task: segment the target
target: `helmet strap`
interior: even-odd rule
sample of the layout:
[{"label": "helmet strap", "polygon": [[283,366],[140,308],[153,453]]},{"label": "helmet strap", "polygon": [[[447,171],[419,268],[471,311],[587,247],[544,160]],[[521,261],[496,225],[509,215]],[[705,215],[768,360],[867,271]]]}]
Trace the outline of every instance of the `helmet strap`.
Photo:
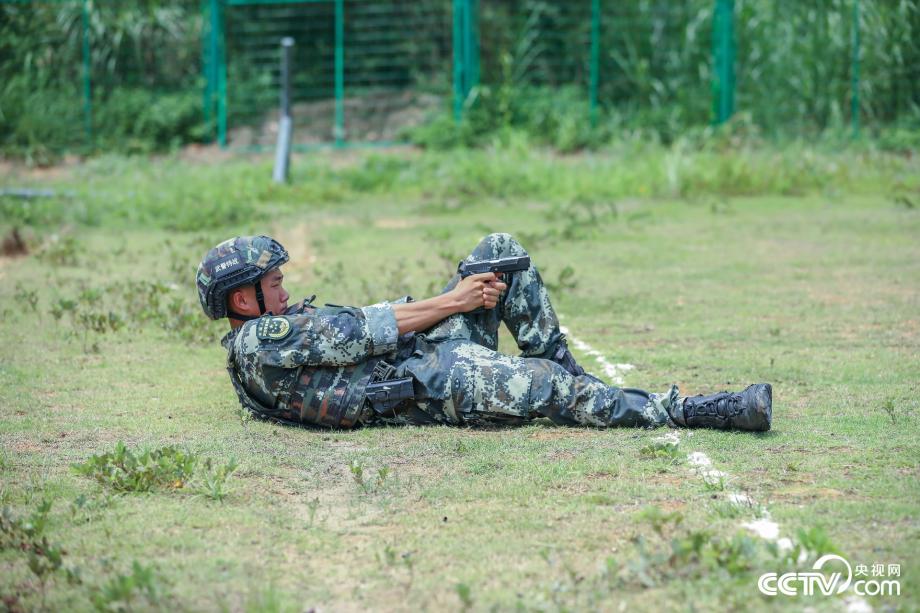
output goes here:
[{"label": "helmet strap", "polygon": [[264,315],[266,312],[266,307],[264,299],[264,295],[262,289],[262,282],[260,278],[254,285],[256,297],[260,312],[260,315]]},{"label": "helmet strap", "polygon": [[254,285],[257,302],[259,306],[260,315],[256,316],[245,315],[237,313],[228,309],[227,317],[241,321],[248,321],[258,319],[266,313],[266,307],[264,299],[264,295],[262,290],[261,279],[259,279]]}]

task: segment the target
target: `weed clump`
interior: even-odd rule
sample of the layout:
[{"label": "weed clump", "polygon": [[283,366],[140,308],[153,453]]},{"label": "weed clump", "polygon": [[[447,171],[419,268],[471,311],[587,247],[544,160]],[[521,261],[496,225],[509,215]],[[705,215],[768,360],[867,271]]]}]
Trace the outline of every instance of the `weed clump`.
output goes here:
[{"label": "weed clump", "polygon": [[640,457],[647,459],[663,459],[675,464],[683,461],[686,457],[686,453],[680,449],[679,440],[673,438],[663,437],[651,442],[640,449]]},{"label": "weed clump", "polygon": [[349,468],[353,479],[359,491],[366,495],[374,494],[383,491],[387,483],[387,479],[391,472],[389,467],[385,466],[379,468],[375,479],[368,479],[364,470],[364,463],[358,460],[352,460],[349,465]]},{"label": "weed clump", "polygon": [[141,604],[151,607],[158,604],[161,598],[158,578],[152,567],[144,565],[135,560],[132,564],[131,573],[119,574],[112,577],[104,584],[96,588],[91,595],[90,599],[96,611],[128,611],[137,610]]},{"label": "weed clump", "polygon": [[75,472],[95,480],[104,486],[119,492],[141,492],[189,489],[214,500],[222,501],[227,495],[226,482],[238,466],[234,459],[223,465],[214,464],[210,459],[203,460],[196,454],[175,446],[168,446],[136,453],[126,447],[123,442],[118,442],[114,451],[98,455],[94,455],[85,462],[71,465]]},{"label": "weed clump", "polygon": [[63,569],[70,584],[80,584],[79,570],[63,565],[66,552],[63,547],[50,541],[46,533],[48,526],[48,518],[53,503],[45,498],[28,516],[16,517],[9,507],[4,507],[0,513],[0,551],[11,550],[23,553],[26,557],[27,566],[38,581],[43,607],[46,598],[48,585],[58,571]]}]

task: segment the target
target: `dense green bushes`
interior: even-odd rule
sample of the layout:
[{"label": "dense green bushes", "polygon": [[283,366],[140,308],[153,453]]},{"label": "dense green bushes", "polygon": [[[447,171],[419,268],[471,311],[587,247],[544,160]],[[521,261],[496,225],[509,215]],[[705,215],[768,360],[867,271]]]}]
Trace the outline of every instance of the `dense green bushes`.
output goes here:
[{"label": "dense green bushes", "polygon": [[[21,156],[39,163],[49,162],[63,151],[87,152],[104,150],[128,152],[162,150],[204,138],[204,127],[200,81],[201,17],[199,0],[89,2],[85,21],[81,2],[36,0],[31,2],[0,2],[0,155]],[[89,56],[84,55],[84,33],[90,42]]]},{"label": "dense green bushes", "polygon": [[[563,151],[597,147],[635,133],[662,143],[675,142],[710,123],[712,66],[712,0],[663,3],[640,0],[602,4],[598,32],[598,105],[589,110],[590,1],[480,0],[481,82],[466,102],[465,122],[455,126],[451,109],[407,133],[412,141],[434,149],[489,143],[497,131],[520,130],[533,141]],[[85,20],[80,1],[0,2],[0,153],[45,162],[64,151],[160,151],[213,137],[213,125],[205,125],[202,90],[202,37],[207,30],[200,0],[90,2]],[[737,111],[773,138],[841,133],[850,129],[853,74],[853,26],[858,22],[861,34],[859,105],[864,133],[895,150],[916,149],[920,117],[920,0],[861,0],[858,16],[851,0],[735,0]],[[278,38],[275,8],[261,6],[245,13],[239,40],[228,40],[228,79],[231,92],[230,123],[262,125],[275,98],[271,77],[276,55],[259,47],[260,69],[241,64],[233,48]],[[370,28],[384,16],[388,27],[411,14],[436,16],[434,23],[451,19],[447,0],[421,0],[409,6],[392,0],[376,0],[372,5],[347,4],[346,96],[356,95],[360,75],[384,73],[395,68],[360,38],[380,34],[356,28],[360,21]],[[424,90],[449,88],[452,48],[439,32],[418,45],[397,29],[387,33],[386,53],[411,58],[414,71],[401,71],[389,85]],[[315,61],[304,63],[294,78],[303,81],[309,74],[323,96],[331,96],[332,29],[331,8],[327,7],[297,49]],[[370,120],[347,114],[347,134],[352,141],[366,138]],[[84,99],[87,65],[91,84],[91,106]],[[84,57],[84,34],[89,38],[90,54]]]}]

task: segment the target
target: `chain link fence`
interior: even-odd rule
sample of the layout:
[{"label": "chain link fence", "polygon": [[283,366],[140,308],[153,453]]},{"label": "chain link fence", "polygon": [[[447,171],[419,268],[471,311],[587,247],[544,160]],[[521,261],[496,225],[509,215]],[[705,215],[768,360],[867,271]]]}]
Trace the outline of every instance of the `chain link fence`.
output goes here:
[{"label": "chain link fence", "polygon": [[0,152],[11,152],[42,160],[53,152],[67,151],[84,152],[99,150],[146,151],[206,138],[206,127],[202,124],[201,65],[200,35],[202,20],[199,0],[176,0],[165,6],[155,2],[95,2],[91,0],[0,0]]},{"label": "chain link fence", "polygon": [[272,146],[277,135],[281,37],[291,37],[295,41],[292,70],[292,110],[295,144],[302,148],[331,143],[341,146],[356,141],[385,144],[400,140],[402,128],[422,122],[426,116],[438,110],[450,93],[451,12],[449,4],[429,2],[409,3],[338,0],[266,3],[259,0],[232,0],[209,3],[210,31],[214,33],[209,56],[215,60],[210,69],[213,108],[218,117],[218,141],[235,147],[260,148]]},{"label": "chain link fence", "polygon": [[273,145],[277,129],[280,38],[294,37],[293,95],[296,145],[301,148],[358,143],[385,144],[404,140],[414,127],[448,113],[454,120],[572,132],[575,144],[614,138],[622,131],[645,130],[669,140],[690,129],[741,116],[766,135],[797,136],[836,131],[857,137],[899,127],[920,132],[920,0],[444,0],[120,0],[0,0],[0,150],[39,158],[47,152],[108,150],[144,151],[210,139],[234,148],[257,149]]}]

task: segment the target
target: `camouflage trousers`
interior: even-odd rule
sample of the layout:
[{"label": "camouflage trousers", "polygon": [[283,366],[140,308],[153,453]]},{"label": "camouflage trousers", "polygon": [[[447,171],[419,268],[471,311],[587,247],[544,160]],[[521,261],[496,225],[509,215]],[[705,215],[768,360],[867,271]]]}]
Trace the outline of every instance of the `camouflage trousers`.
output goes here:
[{"label": "camouflage trousers", "polygon": [[[493,424],[522,422],[542,416],[562,425],[621,426],[655,427],[666,423],[669,407],[680,401],[676,387],[663,394],[650,394],[641,390],[612,387],[589,375],[573,376],[560,365],[548,359],[563,337],[546,289],[535,264],[529,270],[505,276],[508,286],[495,308],[454,315],[412,338],[402,339],[395,365],[399,376],[412,376],[416,382],[416,407],[406,413],[380,421],[403,423]],[[480,242],[467,259],[471,261],[526,255],[524,248],[508,234],[491,234]],[[522,354],[517,357],[497,353],[499,327],[504,322],[516,341]],[[450,291],[460,280],[456,275],[443,291]]]}]

